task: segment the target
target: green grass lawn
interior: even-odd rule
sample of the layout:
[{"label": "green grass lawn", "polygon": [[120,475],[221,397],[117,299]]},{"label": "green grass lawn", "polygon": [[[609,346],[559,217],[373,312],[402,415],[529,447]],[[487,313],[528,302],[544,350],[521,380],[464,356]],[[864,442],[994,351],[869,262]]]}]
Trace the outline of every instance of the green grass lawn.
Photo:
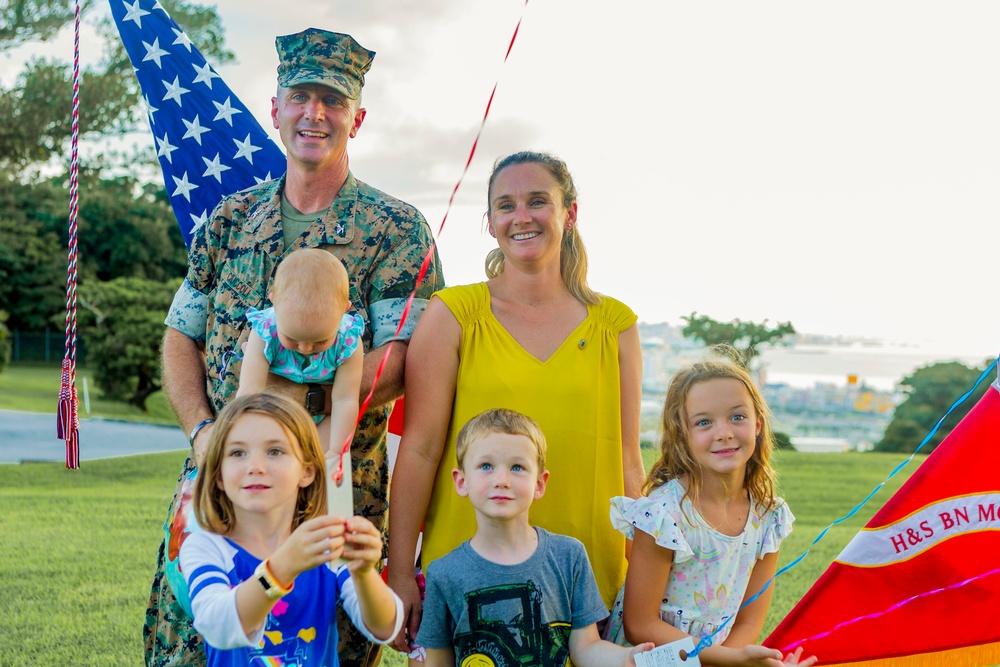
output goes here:
[{"label": "green grass lawn", "polygon": [[[0,612],[0,628],[4,629],[0,652],[0,667],[17,665],[130,666],[142,664],[141,627],[164,516],[184,456],[182,452],[86,461],[79,471],[67,471],[60,463],[0,465],[0,590],[4,591]],[[880,482],[903,457],[890,454],[805,454],[783,451],[778,458],[782,494],[797,517],[792,535],[783,546],[780,562],[782,566],[801,554],[826,524],[845,514]],[[800,565],[778,579],[764,634],[769,632],[811,585],[854,534],[918,465],[916,460],[851,521],[832,530]],[[406,664],[401,655],[389,650],[382,664],[393,667]],[[647,459],[656,453],[646,450]]]},{"label": "green grass lawn", "polygon": [[[55,365],[36,363],[18,363],[9,365],[0,374],[0,409],[47,413],[56,413],[61,383],[61,368]],[[176,420],[165,399],[162,392],[156,392],[147,399],[146,412],[125,403],[105,399],[97,388],[89,369],[78,368],[76,381],[79,403],[80,418],[95,417],[175,424]],[[86,411],[84,383],[86,382],[90,413]]]},{"label": "green grass lawn", "polygon": [[142,665],[142,623],[165,513],[185,454],[173,453],[85,461],[80,470],[66,470],[62,464],[34,464],[0,465],[0,586],[8,592],[0,606],[0,627],[5,629],[0,651],[0,665],[91,666],[95,667]]}]

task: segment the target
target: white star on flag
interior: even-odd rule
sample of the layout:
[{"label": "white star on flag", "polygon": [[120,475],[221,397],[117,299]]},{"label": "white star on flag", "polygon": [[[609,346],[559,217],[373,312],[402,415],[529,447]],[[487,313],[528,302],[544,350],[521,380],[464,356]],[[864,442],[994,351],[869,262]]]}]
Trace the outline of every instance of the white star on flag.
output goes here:
[{"label": "white star on flag", "polygon": [[211,66],[206,63],[203,68],[199,68],[197,64],[193,65],[194,69],[198,72],[197,76],[193,79],[193,83],[202,83],[208,86],[210,90],[212,87],[212,78],[220,78],[219,75],[212,71]]},{"label": "white star on flag", "polygon": [[[172,27],[172,31],[176,36],[176,38],[172,45],[179,45],[184,46],[187,50],[189,54],[192,49],[192,44],[190,40],[185,33],[178,29]],[[159,4],[157,1],[157,5]]]},{"label": "white star on flag", "polygon": [[251,136],[248,134],[245,140],[241,143],[239,140],[233,139],[238,148],[237,152],[233,157],[234,160],[241,157],[245,158],[252,166],[253,162],[253,153],[263,149],[261,147],[253,146],[251,142]]},{"label": "white star on flag", "polygon": [[183,196],[190,204],[190,192],[193,190],[198,188],[198,185],[190,183],[186,171],[181,178],[177,178],[176,176],[172,176],[176,186],[175,190],[171,195],[172,197]]},{"label": "white star on flag", "polygon": [[227,98],[223,105],[213,101],[213,103],[218,111],[213,120],[217,121],[221,119],[226,120],[231,127],[233,126],[232,116],[242,112],[238,109],[231,108],[230,100],[227,96]]},{"label": "white star on flag", "polygon": [[222,173],[231,169],[231,167],[221,164],[219,156],[218,154],[212,161],[202,157],[202,158],[205,163],[207,168],[203,175],[203,177],[213,176],[221,185],[222,179]]},{"label": "white star on flag", "polygon": [[139,29],[141,26],[141,17],[144,16],[149,15],[150,12],[140,9],[140,0],[136,0],[135,4],[129,5],[126,1],[122,4],[129,9],[122,19],[122,21],[133,21]]},{"label": "white star on flag", "polygon": [[175,77],[174,82],[169,84],[165,79],[163,83],[167,89],[167,93],[163,96],[163,100],[171,99],[176,102],[178,106],[183,106],[181,99],[181,96],[191,92],[191,91],[181,86],[179,82],[179,77]]},{"label": "white star on flag", "polygon": [[[209,220],[216,205],[225,196],[285,173],[284,153],[269,137],[247,108],[233,93],[159,3],[152,0],[110,0],[111,9],[123,43],[129,55],[142,91],[159,161],[170,200],[186,243],[190,245],[192,234]],[[181,137],[179,146],[171,144],[169,136]]]},{"label": "white star on flag", "polygon": [[157,157],[164,157],[168,162],[172,163],[172,152],[179,148],[170,144],[167,134],[165,132],[162,139],[158,139],[159,147],[157,153]]},{"label": "white star on flag", "polygon": [[165,55],[169,55],[169,52],[161,49],[160,50],[158,37],[151,45],[143,41],[143,45],[147,51],[147,55],[143,58],[143,62],[149,61],[151,60],[156,62],[157,67],[162,68],[161,58]]},{"label": "white star on flag", "polygon": [[207,222],[208,216],[208,211],[203,211],[200,215],[196,215],[193,213],[189,214],[192,220],[192,231],[196,230]]},{"label": "white star on flag", "polygon": [[195,115],[194,120],[190,122],[182,118],[182,122],[187,129],[186,133],[182,137],[182,139],[193,138],[196,140],[199,145],[202,145],[201,135],[210,131],[209,129],[200,125],[199,117]]}]

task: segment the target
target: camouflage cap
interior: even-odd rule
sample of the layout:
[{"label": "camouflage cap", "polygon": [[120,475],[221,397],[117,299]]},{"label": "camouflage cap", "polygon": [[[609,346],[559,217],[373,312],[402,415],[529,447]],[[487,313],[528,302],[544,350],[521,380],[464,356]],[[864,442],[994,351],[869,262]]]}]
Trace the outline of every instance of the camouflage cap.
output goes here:
[{"label": "camouflage cap", "polygon": [[276,37],[275,43],[279,58],[278,75],[278,84],[284,88],[300,84],[311,83],[328,86],[342,93],[350,99],[359,99],[364,82],[364,75],[370,68],[375,52],[367,50],[355,41],[350,35],[311,28],[299,33]]}]

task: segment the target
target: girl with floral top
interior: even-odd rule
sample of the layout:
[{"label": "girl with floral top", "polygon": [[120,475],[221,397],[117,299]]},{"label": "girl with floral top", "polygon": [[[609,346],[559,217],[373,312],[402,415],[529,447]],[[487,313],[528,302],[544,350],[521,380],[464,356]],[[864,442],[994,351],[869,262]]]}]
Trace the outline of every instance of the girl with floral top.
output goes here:
[{"label": "girl with floral top", "polygon": [[746,607],[742,604],[761,591],[775,574],[780,542],[790,533],[793,517],[784,500],[775,496],[775,473],[770,464],[773,445],[767,404],[745,369],[733,361],[708,358],[680,371],[671,381],[665,401],[660,459],[651,467],[641,498],[612,498],[612,524],[634,542],[625,583],[615,603],[606,636],[620,644],[651,642],[661,645],[692,636],[696,644],[705,638],[705,648],[697,654],[703,665],[806,666],[815,663],[814,656],[799,662],[801,649],[785,657],[784,664],[780,651],[757,645],[774,586],[769,586]]}]

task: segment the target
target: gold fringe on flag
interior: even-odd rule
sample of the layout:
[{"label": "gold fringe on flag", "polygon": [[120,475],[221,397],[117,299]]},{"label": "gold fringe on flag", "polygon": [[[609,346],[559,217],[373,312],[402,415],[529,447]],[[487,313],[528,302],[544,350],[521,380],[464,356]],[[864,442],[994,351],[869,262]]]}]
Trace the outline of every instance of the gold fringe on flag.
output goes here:
[{"label": "gold fringe on flag", "polygon": [[[887,658],[868,661],[844,663],[836,663],[837,667],[937,667],[941,666],[954,667],[994,667],[1000,664],[1000,642],[992,643],[916,655]],[[803,653],[808,656],[808,647]]]}]

